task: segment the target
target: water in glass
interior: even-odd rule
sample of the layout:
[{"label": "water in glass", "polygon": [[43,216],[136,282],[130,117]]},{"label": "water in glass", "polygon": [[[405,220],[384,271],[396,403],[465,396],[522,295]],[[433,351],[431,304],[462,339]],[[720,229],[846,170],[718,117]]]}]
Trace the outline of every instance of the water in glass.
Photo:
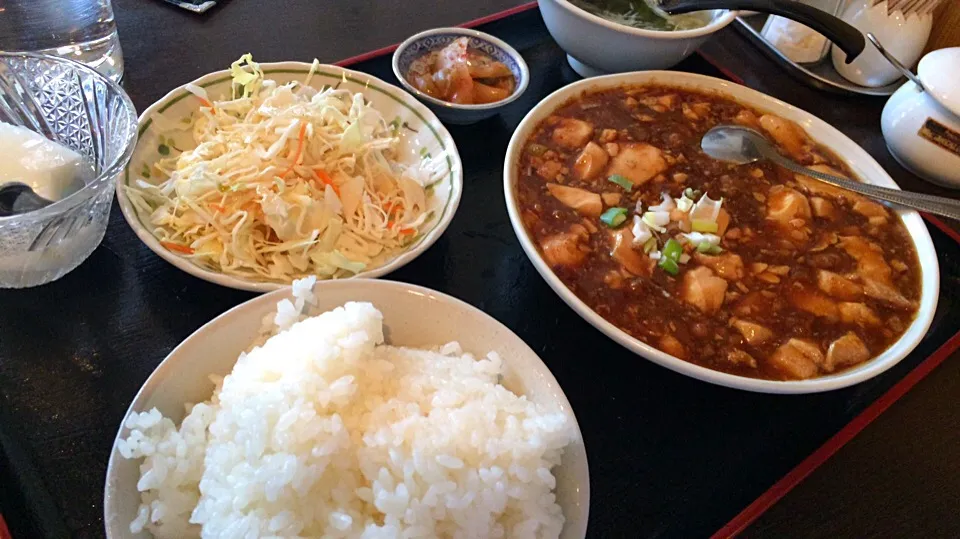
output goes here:
[{"label": "water in glass", "polygon": [[123,75],[123,59],[110,0],[3,0],[0,4],[0,50],[41,52],[66,57],[89,65],[114,81],[118,81]]}]

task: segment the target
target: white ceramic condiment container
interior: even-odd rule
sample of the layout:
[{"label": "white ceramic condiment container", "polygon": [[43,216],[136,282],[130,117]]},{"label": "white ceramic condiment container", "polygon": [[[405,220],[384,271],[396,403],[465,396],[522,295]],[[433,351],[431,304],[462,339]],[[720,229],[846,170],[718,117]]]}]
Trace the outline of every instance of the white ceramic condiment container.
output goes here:
[{"label": "white ceramic condiment container", "polygon": [[918,75],[927,91],[923,91],[915,83],[908,81],[893,94],[884,107],[881,118],[881,126],[884,138],[891,153],[905,168],[934,183],[953,188],[960,188],[960,46],[930,52],[919,62]]},{"label": "white ceramic condiment container", "polygon": [[[822,60],[827,56],[831,43],[823,35],[800,23],[784,17],[773,15],[767,18],[761,33],[765,38],[792,61],[798,63],[816,63]],[[802,3],[818,9],[834,16],[839,16],[841,11],[844,6],[845,0],[798,0]],[[746,13],[741,11],[740,17]]]},{"label": "white ceramic condiment container", "polygon": [[[873,6],[871,0],[854,0],[843,12],[841,18],[865,34],[869,32],[873,33],[884,47],[905,66],[912,67],[920,57],[931,33],[932,23],[932,13],[920,15],[915,13],[906,16],[900,11],[889,12],[886,0]],[[834,45],[831,52],[832,62],[837,72],[849,81],[862,86],[875,87],[884,86],[897,80],[902,75],[873,47],[868,45],[860,55],[850,64],[845,63],[846,54]]]}]

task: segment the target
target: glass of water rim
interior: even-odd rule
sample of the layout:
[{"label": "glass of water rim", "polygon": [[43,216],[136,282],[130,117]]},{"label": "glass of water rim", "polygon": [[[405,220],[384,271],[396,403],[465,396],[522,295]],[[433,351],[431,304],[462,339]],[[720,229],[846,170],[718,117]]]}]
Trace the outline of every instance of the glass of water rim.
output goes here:
[{"label": "glass of water rim", "polygon": [[117,84],[89,66],[67,59],[38,53],[0,53],[0,74],[9,84],[0,85],[0,121],[22,125],[77,152],[92,165],[96,175],[78,191],[40,210],[0,218],[0,288],[19,288],[39,285],[60,278],[84,261],[101,242],[108,221],[117,178],[130,160],[137,138],[137,115],[131,100]]},{"label": "glass of water rim", "polygon": [[0,51],[33,52],[65,57],[78,61],[92,67],[116,82],[123,76],[123,57],[111,1],[107,0],[0,0]]}]

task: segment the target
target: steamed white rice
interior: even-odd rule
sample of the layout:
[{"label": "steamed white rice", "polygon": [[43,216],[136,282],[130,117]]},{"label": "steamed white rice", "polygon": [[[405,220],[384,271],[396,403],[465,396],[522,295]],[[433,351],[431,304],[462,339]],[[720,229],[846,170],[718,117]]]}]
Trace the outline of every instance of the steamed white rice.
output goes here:
[{"label": "steamed white rice", "polygon": [[572,421],[564,413],[545,410],[498,384],[502,360],[493,352],[478,361],[453,342],[433,351],[384,346],[381,313],[368,303],[352,303],[312,318],[301,314],[310,302],[311,281],[294,284],[295,302],[282,302],[272,322],[277,334],[239,358],[231,374],[219,381],[210,401],[191,406],[179,429],[155,409],[128,417],[129,436],[118,444],[124,458],[141,459],[141,507],[129,530],[134,533],[146,530],[159,538],[207,537],[238,538],[280,537],[449,538],[557,537],[565,521],[553,493],[555,479],[550,470],[559,463],[562,449],[574,436]]}]

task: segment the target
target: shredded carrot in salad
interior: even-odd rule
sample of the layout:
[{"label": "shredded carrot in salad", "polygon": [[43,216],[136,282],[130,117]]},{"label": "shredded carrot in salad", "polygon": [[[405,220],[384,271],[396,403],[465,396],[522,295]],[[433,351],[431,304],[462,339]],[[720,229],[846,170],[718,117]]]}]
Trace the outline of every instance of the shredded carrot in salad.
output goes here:
[{"label": "shredded carrot in salad", "polygon": [[321,169],[315,169],[311,171],[321,182],[324,185],[330,186],[334,191],[337,196],[340,196],[341,194],[339,186],[334,182],[326,172]]},{"label": "shredded carrot in salad", "polygon": [[160,244],[169,250],[177,252],[183,254],[192,255],[195,251],[191,248],[187,246],[182,245],[167,241],[161,241]]},{"label": "shredded carrot in salad", "polygon": [[289,168],[280,175],[281,178],[285,178],[294,168],[298,163],[302,154],[305,136],[307,128],[307,123],[302,121],[300,128],[298,138],[297,148]]},{"label": "shredded carrot in salad", "polygon": [[401,164],[399,134],[361,94],[329,86],[319,89],[307,85],[319,64],[315,61],[305,83],[279,84],[265,76],[249,54],[231,64],[232,86],[228,96],[213,98],[206,89],[189,83],[185,88],[196,96],[200,106],[187,122],[156,121],[165,136],[179,129],[177,148],[190,148],[178,140],[192,135],[193,147],[161,159],[152,166],[162,177],[142,177],[126,188],[127,195],[166,249],[190,257],[208,269],[243,278],[287,283],[312,274],[324,278],[347,277],[378,265],[413,242],[430,217],[427,187],[443,177],[446,160],[440,151],[412,166]]}]

